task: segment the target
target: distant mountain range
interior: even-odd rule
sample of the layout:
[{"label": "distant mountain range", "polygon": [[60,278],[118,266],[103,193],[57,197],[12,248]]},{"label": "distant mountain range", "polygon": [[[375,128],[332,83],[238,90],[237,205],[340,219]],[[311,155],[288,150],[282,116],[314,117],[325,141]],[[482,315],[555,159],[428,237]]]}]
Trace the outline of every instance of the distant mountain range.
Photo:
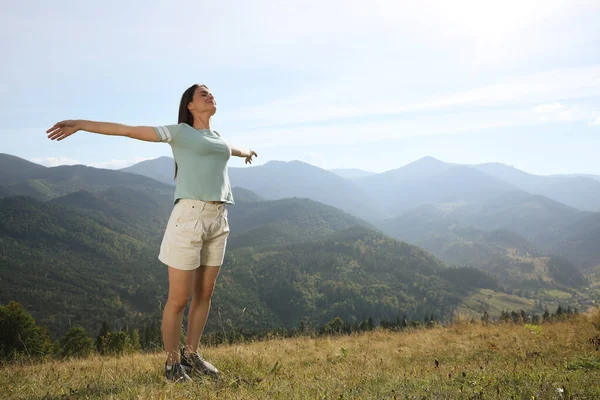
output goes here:
[{"label": "distant mountain range", "polygon": [[136,174],[104,169],[99,169],[82,165],[50,167],[44,167],[10,155],[0,154],[0,165],[2,169],[0,176],[0,186],[5,197],[12,196],[28,196],[43,201],[48,200],[81,190],[99,191],[118,186],[125,186],[129,188],[141,190],[153,195],[162,196],[173,196],[173,187],[159,182],[154,179]]},{"label": "distant mountain range", "polygon": [[[340,209],[388,232],[394,223],[401,226],[406,218],[411,218],[415,224],[427,226],[425,221],[414,220],[414,211],[425,205],[433,206],[465,225],[485,231],[504,230],[516,233],[531,243],[543,253],[563,256],[576,265],[588,270],[600,264],[599,250],[594,250],[594,241],[597,237],[597,214],[586,210],[600,205],[600,201],[594,201],[600,183],[591,177],[573,176],[538,176],[529,174],[501,164],[486,164],[468,166],[444,163],[429,156],[403,167],[383,173],[347,179],[303,162],[272,162],[256,167],[230,169],[231,182],[238,190],[245,189],[258,199],[272,200],[296,197],[308,199]],[[173,193],[173,159],[168,157],[145,161],[120,171],[105,170],[82,166],[65,166],[48,168],[8,155],[0,155],[0,166],[4,167],[0,176],[0,196],[26,195],[41,200],[47,200],[81,190],[100,191],[117,185],[144,191],[154,197],[158,196],[166,202]],[[404,235],[403,239],[411,243],[419,243],[419,238]],[[157,184],[156,180],[163,181],[165,185]],[[542,190],[545,195],[534,193]],[[140,179],[139,174],[148,176]]]},{"label": "distant mountain range", "polygon": [[[545,196],[523,190],[520,185],[474,167],[443,163],[430,157],[382,174],[350,173],[349,178],[300,162],[271,162],[261,166],[230,169],[236,205],[230,208],[231,233],[226,261],[214,300],[223,320],[245,327],[290,326],[305,318],[308,323],[321,323],[336,315],[350,321],[372,313],[375,318],[388,318],[401,311],[416,317],[437,311],[449,316],[455,307],[467,307],[462,301],[482,290],[516,292],[529,296],[520,304],[532,304],[531,299],[568,302],[572,306],[589,304],[593,292],[584,290],[600,269],[600,213],[575,208]],[[155,315],[166,293],[166,269],[155,257],[173,201],[172,159],[168,157],[147,161],[118,172],[76,165],[48,168],[8,155],[0,154],[0,260],[8,267],[0,269],[0,302],[20,300],[40,322],[63,334],[70,324],[81,323],[94,332],[104,318],[118,324],[135,323]],[[564,181],[570,187],[588,177],[572,177]],[[208,329],[220,328],[211,318]],[[447,268],[442,262],[461,268]]]},{"label": "distant mountain range", "polygon": [[[531,243],[543,254],[554,254],[564,257],[577,266],[589,270],[600,265],[600,250],[594,250],[594,241],[599,239],[596,220],[600,207],[600,183],[598,176],[570,175],[539,176],[527,173],[503,164],[493,163],[466,165],[446,163],[431,157],[425,157],[400,168],[377,174],[356,170],[342,170],[326,171],[314,166],[300,162],[270,162],[261,166],[246,168],[230,168],[232,184],[252,190],[265,199],[278,199],[296,196],[311,199],[343,210],[389,232],[395,231],[391,226],[397,223],[402,233],[405,220],[410,219],[415,226],[427,226],[429,217],[424,220],[414,219],[422,206],[430,206],[449,214],[463,225],[487,232],[497,230],[513,232]],[[152,165],[161,170],[172,167],[172,159],[165,157],[131,166],[139,173],[152,176]],[[401,238],[411,243],[421,244],[420,238],[404,234]],[[169,169],[169,182],[173,183]],[[348,177],[341,179],[337,174]]]},{"label": "distant mountain range", "polygon": [[[475,224],[467,224],[464,216],[431,206],[424,206],[400,217],[387,221],[383,224],[384,230],[396,238],[410,242],[429,251],[447,264],[471,266],[488,272],[508,287],[517,288],[562,287],[581,287],[587,284],[587,280],[579,269],[566,259],[545,255],[525,238],[505,228],[488,226],[484,229]],[[519,207],[515,206],[512,211],[519,212]]]},{"label": "distant mountain range", "polygon": [[[271,162],[255,167],[229,169],[233,185],[247,188],[269,199],[283,198],[293,196],[310,198],[345,210],[356,215],[356,209],[340,207],[340,202],[329,198],[327,188],[333,185],[334,190],[344,193],[353,192],[355,196],[374,203],[376,208],[367,220],[371,221],[375,218],[398,215],[416,206],[441,202],[457,201],[469,203],[484,201],[501,193],[519,190],[543,196],[577,209],[588,211],[600,211],[600,176],[590,175],[560,175],[542,176],[530,174],[503,164],[493,163],[474,165],[465,165],[442,162],[431,157],[426,157],[399,168],[377,174],[355,169],[345,169],[327,171],[299,161],[286,162]],[[144,161],[122,170],[147,176],[173,185],[173,158],[162,157],[157,159]],[[345,185],[331,176],[345,177]]]},{"label": "distant mountain range", "polygon": [[272,200],[295,197],[306,198],[338,208],[367,221],[372,222],[385,218],[387,214],[381,206],[377,198],[363,191],[352,182],[333,173],[299,161],[285,162],[272,161],[261,166],[245,168],[229,168],[229,174],[232,186],[236,186],[248,189],[267,199]]},{"label": "distant mountain range", "polygon": [[514,185],[520,189],[530,193],[544,196],[574,208],[589,211],[600,211],[600,180],[598,177],[579,175],[562,175],[540,176],[526,173],[515,168],[496,163],[490,163],[473,166],[481,171],[510,183]]},{"label": "distant mountain range", "polygon": [[[254,200],[247,204],[242,199],[230,215],[232,226],[239,232],[233,236],[213,302],[218,319],[209,319],[208,330],[230,329],[298,326],[300,322],[310,325],[321,325],[338,315],[349,322],[370,316],[391,319],[403,314],[418,319],[434,314],[439,318],[448,318],[464,296],[480,288],[499,289],[495,281],[477,270],[448,269],[432,256],[414,246],[396,241],[374,231],[365,223],[334,208],[304,199],[286,199],[271,201]],[[147,194],[131,188],[124,192],[113,188],[98,192],[77,191],[45,203],[23,195],[0,199],[0,254],[6,267],[0,270],[1,291],[0,304],[16,299],[30,310],[39,324],[47,326],[56,337],[62,335],[73,325],[83,325],[89,333],[97,331],[104,319],[114,326],[137,326],[159,318],[160,304],[164,304],[167,284],[165,267],[156,259],[160,237],[155,234],[167,222],[162,205],[152,201],[142,201]]]}]

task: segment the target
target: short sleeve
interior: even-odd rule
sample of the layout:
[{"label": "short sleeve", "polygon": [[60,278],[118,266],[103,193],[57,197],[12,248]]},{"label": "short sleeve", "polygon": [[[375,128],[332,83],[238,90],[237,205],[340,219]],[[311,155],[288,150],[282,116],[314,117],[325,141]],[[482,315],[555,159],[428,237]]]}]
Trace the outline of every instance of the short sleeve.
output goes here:
[{"label": "short sleeve", "polygon": [[231,149],[232,147],[231,141],[223,139],[220,134],[216,131],[211,131],[219,138]]},{"label": "short sleeve", "polygon": [[153,127],[159,139],[159,142],[164,142],[171,143],[171,141],[175,139],[181,129],[181,125],[166,125],[164,126],[159,126]]}]

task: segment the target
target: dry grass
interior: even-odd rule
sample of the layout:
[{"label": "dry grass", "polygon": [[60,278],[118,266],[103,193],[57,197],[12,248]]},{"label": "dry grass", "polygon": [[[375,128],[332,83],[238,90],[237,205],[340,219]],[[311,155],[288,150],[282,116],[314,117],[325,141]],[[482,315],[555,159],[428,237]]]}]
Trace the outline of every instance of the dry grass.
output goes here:
[{"label": "dry grass", "polygon": [[456,323],[452,326],[401,332],[376,331],[352,336],[313,338],[306,337],[258,342],[205,349],[204,355],[224,372],[220,380],[198,377],[190,384],[171,384],[163,381],[163,354],[137,354],[115,358],[94,356],[88,359],[5,366],[0,371],[0,394],[5,399],[274,399],[442,399],[552,399],[557,398],[600,399],[600,359],[590,339],[600,333],[600,311],[595,311],[575,317],[571,320],[542,325],[540,329],[511,324]]}]

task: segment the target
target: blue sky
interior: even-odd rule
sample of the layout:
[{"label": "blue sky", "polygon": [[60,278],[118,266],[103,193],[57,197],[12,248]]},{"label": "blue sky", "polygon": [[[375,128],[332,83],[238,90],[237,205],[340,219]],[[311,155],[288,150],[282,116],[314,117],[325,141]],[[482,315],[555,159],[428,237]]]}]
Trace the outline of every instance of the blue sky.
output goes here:
[{"label": "blue sky", "polygon": [[[193,83],[206,83],[215,95],[219,108],[211,126],[236,145],[252,147],[259,153],[258,165],[271,160],[302,160],[326,168],[358,168],[381,173],[426,156],[457,163],[501,162],[537,174],[570,173],[600,173],[600,4],[597,0],[575,1],[378,1],[233,1],[106,1],[100,2],[19,0],[0,4],[0,45],[4,56],[0,68],[1,151],[48,165],[80,163],[99,167],[120,168],[142,160],[171,154],[170,146],[80,132],[62,142],[46,140],[45,130],[59,120],[80,118],[144,125],[175,124],[180,94]],[[242,159],[233,159],[229,166],[243,167]]]}]

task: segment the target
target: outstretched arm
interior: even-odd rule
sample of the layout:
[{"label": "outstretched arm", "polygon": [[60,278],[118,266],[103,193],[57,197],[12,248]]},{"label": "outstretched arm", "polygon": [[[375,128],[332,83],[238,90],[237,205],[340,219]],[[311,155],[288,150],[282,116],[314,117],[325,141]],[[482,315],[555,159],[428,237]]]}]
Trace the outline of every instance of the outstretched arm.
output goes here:
[{"label": "outstretched arm", "polygon": [[232,146],[231,147],[231,152],[232,156],[234,156],[241,157],[246,159],[245,162],[247,164],[251,164],[252,162],[252,157],[254,156],[258,157],[257,153],[255,151],[248,149],[239,148]]},{"label": "outstretched arm", "polygon": [[95,133],[107,135],[128,137],[140,140],[152,142],[158,142],[160,139],[153,128],[149,126],[130,126],[122,124],[106,122],[102,122],[83,120],[65,120],[57,123],[52,127],[46,131],[49,139],[61,141],[80,130]]}]

